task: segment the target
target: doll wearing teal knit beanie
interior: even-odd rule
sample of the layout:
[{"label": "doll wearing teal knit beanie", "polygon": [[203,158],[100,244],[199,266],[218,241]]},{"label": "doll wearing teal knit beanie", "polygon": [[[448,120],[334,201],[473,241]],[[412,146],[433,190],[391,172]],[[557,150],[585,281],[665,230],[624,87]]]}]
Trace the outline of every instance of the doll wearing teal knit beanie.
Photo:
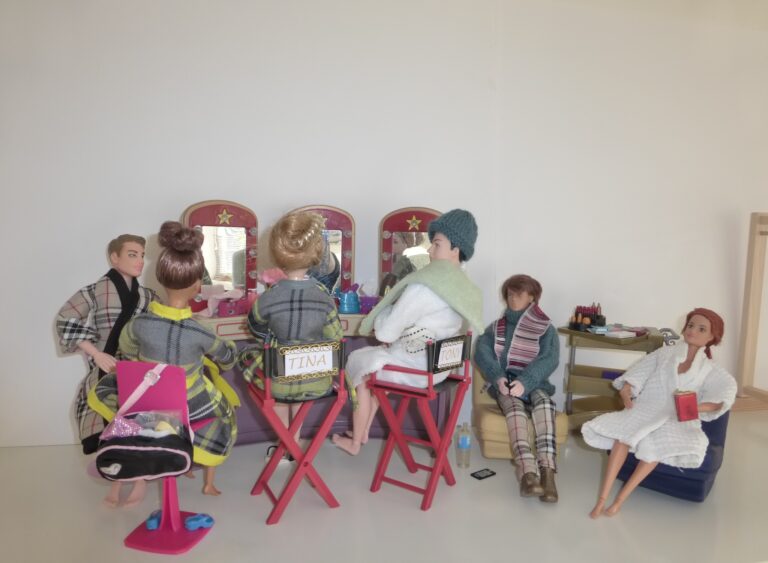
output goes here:
[{"label": "doll wearing teal knit beanie", "polygon": [[[478,232],[477,224],[471,213],[465,210],[455,209],[440,216],[429,225],[428,232],[431,243],[429,250],[430,264],[408,275],[396,284],[362,322],[359,331],[362,336],[374,332],[377,339],[385,345],[362,348],[351,353],[347,365],[347,375],[357,392],[357,404],[353,414],[352,436],[334,435],[331,441],[341,449],[354,456],[367,440],[370,427],[378,407],[367,386],[368,376],[376,371],[377,379],[418,387],[426,387],[426,378],[383,370],[383,365],[390,364],[420,369],[426,367],[426,343],[458,335],[468,325],[478,329],[482,327],[482,300],[480,291],[464,273],[461,264],[473,256]],[[437,375],[433,383],[439,383],[442,379]]]}]

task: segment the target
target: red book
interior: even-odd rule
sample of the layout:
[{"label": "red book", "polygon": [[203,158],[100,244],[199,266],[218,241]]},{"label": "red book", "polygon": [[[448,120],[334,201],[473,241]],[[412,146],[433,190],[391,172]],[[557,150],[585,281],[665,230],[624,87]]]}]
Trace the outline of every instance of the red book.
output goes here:
[{"label": "red book", "polygon": [[679,421],[697,420],[699,415],[696,393],[692,391],[676,391],[674,397],[677,415]]}]

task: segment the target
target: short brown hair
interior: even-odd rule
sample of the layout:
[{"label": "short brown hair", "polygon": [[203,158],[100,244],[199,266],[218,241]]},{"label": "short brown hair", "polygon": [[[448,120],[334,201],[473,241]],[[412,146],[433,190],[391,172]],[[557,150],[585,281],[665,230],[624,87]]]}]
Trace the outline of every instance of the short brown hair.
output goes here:
[{"label": "short brown hair", "polygon": [[537,280],[528,275],[522,274],[513,275],[504,282],[501,288],[501,294],[502,298],[505,302],[507,301],[509,292],[527,292],[534,298],[534,302],[538,303],[542,294],[542,286]]},{"label": "short brown hair", "polygon": [[298,212],[285,215],[279,219],[272,229],[269,244],[271,255],[276,265],[283,270],[296,270],[304,268],[309,268],[320,263],[324,249],[323,234],[325,219],[319,214],[312,212]]},{"label": "short brown hair", "polygon": [[110,256],[114,253],[119,255],[124,245],[129,242],[133,242],[139,244],[144,248],[146,245],[146,239],[140,236],[129,234],[122,234],[109,242],[108,247],[108,256]]},{"label": "short brown hair", "polygon": [[186,289],[202,279],[205,271],[204,261],[201,248],[205,236],[201,231],[182,226],[178,221],[166,221],[161,227],[158,237],[160,246],[163,248],[157,262],[156,269],[156,277],[163,286],[169,289]]}]

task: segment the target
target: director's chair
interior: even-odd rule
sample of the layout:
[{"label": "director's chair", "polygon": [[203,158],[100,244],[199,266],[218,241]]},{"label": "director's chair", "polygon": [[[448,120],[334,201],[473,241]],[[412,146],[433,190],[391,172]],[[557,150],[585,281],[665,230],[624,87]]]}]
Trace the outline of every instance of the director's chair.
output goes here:
[{"label": "director's chair", "polygon": [[[427,343],[427,370],[419,370],[402,366],[386,365],[381,370],[405,373],[426,378],[426,388],[394,383],[378,378],[375,373],[371,375],[368,385],[378,402],[387,422],[390,431],[376,469],[371,488],[376,493],[384,482],[424,495],[420,508],[425,511],[430,509],[441,475],[450,487],[456,483],[447,455],[462,402],[471,382],[470,363],[471,333]],[[409,472],[414,473],[419,469],[429,472],[427,487],[423,488],[386,476],[386,471],[396,445]],[[407,434],[403,431],[402,424],[409,405],[414,398],[428,435],[428,441]],[[430,409],[430,403],[442,392],[449,392],[452,386],[456,387],[455,395],[441,433]],[[434,450],[434,461],[432,466],[416,463],[410,450],[409,443],[425,446]],[[460,368],[460,373],[451,373],[440,383],[434,384],[435,374]],[[389,400],[390,395],[401,396],[396,412]]]},{"label": "director's chair", "polygon": [[[278,444],[276,450],[266,464],[251,491],[251,496],[265,492],[275,506],[266,520],[267,524],[276,524],[305,476],[317,492],[331,508],[339,507],[338,502],[312,464],[314,459],[337,416],[347,399],[347,391],[344,380],[344,340],[287,346],[266,346],[264,350],[264,369],[253,372],[261,380],[262,388],[252,383],[248,386],[249,393],[278,437]],[[278,381],[282,383],[318,381],[331,379],[327,395],[307,400],[295,401],[285,398],[275,398],[272,393],[272,383]],[[305,450],[301,449],[294,437],[306,418],[315,401],[331,395],[335,397],[318,430]],[[269,482],[286,450],[295,460],[294,470],[283,489],[278,495],[269,487]],[[302,402],[301,407],[288,427],[283,424],[274,409],[276,403],[287,403]]]}]

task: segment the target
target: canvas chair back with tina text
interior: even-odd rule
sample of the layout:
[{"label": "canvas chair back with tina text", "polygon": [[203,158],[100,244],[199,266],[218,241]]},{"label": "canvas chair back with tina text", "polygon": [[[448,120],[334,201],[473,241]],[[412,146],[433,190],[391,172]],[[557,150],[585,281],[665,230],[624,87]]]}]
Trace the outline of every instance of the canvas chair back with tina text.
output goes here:
[{"label": "canvas chair back with tina text", "polygon": [[[281,346],[265,346],[264,351],[264,369],[254,371],[261,385],[249,384],[249,393],[278,437],[277,448],[266,464],[252,489],[251,494],[256,495],[265,492],[275,506],[267,518],[267,524],[276,524],[305,476],[317,492],[331,508],[339,507],[338,502],[312,464],[315,457],[347,399],[347,391],[344,380],[344,354],[345,340]],[[289,385],[295,382],[310,383],[314,380],[323,380],[330,378],[333,382],[326,397],[334,396],[319,428],[307,447],[303,451],[294,437],[302,425],[314,403],[324,397],[293,401],[284,397],[275,398],[272,393],[272,382]],[[281,492],[277,494],[270,488],[269,481],[286,451],[296,460],[293,471]],[[274,410],[276,403],[301,402],[301,407],[287,428]]]},{"label": "canvas chair back with tina text", "polygon": [[[377,466],[371,488],[371,492],[378,492],[383,481],[422,495],[421,510],[430,509],[441,475],[450,487],[456,483],[447,455],[463,400],[471,381],[470,363],[471,331],[467,334],[427,343],[427,365],[424,371],[403,366],[385,365],[381,371],[400,372],[426,378],[426,387],[418,387],[395,383],[377,378],[375,373],[371,375],[368,385],[378,402],[389,427],[389,434]],[[408,470],[413,473],[420,469],[429,473],[427,485],[423,488],[386,476],[386,471],[396,445]],[[415,401],[428,436],[428,441],[406,434],[403,429],[403,422],[411,400]],[[452,385],[457,388],[443,428],[439,429],[429,405],[442,392],[449,392]],[[417,463],[410,450],[410,442],[433,449],[434,459],[432,466]],[[434,375],[450,370],[451,372],[444,381],[434,385]],[[390,401],[391,396],[400,396],[396,412]]]}]

